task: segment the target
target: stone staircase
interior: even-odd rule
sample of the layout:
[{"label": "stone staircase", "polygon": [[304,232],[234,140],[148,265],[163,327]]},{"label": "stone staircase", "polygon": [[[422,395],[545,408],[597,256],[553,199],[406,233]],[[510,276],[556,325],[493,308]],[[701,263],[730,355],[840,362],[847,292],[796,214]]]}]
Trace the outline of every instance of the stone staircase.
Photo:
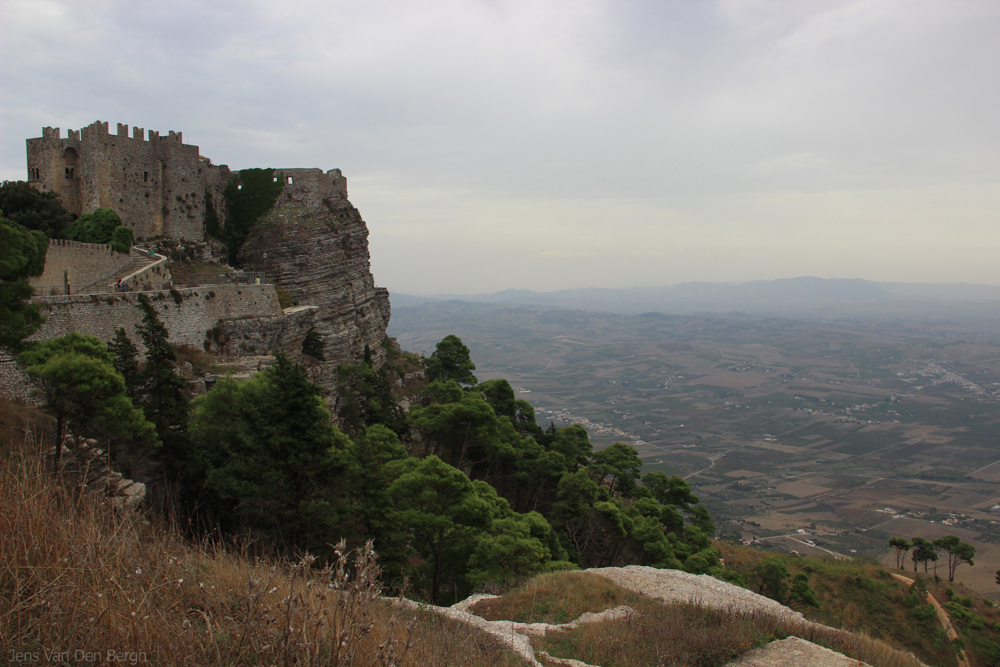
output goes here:
[{"label": "stone staircase", "polygon": [[[117,281],[122,279],[126,291],[130,292],[162,289],[165,282],[170,282],[170,274],[166,266],[166,256],[158,254],[150,256],[148,251],[137,246],[133,246],[130,252],[132,263],[131,267],[122,270],[111,276],[100,284],[93,286],[92,290],[85,293],[102,293],[115,292]],[[154,267],[150,271],[146,270]]]}]

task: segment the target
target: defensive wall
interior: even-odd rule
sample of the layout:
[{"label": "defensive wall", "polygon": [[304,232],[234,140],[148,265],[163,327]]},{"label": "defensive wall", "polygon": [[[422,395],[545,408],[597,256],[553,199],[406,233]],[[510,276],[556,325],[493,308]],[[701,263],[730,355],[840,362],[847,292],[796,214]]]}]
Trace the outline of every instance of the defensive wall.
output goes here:
[{"label": "defensive wall", "polygon": [[0,348],[0,395],[20,403],[36,407],[42,407],[44,402],[35,395],[33,381],[16,361],[16,356],[5,349]]},{"label": "defensive wall", "polygon": [[[122,327],[140,350],[145,350],[134,326],[142,321],[142,312],[137,306],[139,294],[144,294],[156,308],[158,316],[169,331],[169,341],[173,344],[188,345],[220,355],[239,357],[267,355],[283,348],[293,359],[300,360],[302,343],[308,330],[313,327],[318,307],[302,306],[281,310],[273,285],[215,285],[202,288],[137,293],[40,297],[33,300],[40,305],[47,322],[27,340],[44,340],[75,332],[91,335],[105,342],[113,340],[118,328]],[[41,402],[33,394],[34,382],[16,362],[16,356],[0,348],[0,394],[24,404],[40,406]]]},{"label": "defensive wall", "polygon": [[65,294],[67,283],[71,288],[71,293],[81,292],[132,266],[134,261],[130,253],[120,253],[113,250],[110,245],[85,243],[60,239],[50,239],[47,251],[44,271],[41,276],[28,278],[38,296],[61,294]]},{"label": "defensive wall", "polygon": [[291,169],[274,169],[275,179],[284,178],[284,187],[281,195],[276,203],[280,207],[293,207],[322,208],[325,200],[330,199],[347,199],[347,181],[340,169],[333,169],[325,172],[317,168],[295,168]]},{"label": "defensive wall", "polygon": [[[137,306],[138,294],[145,294],[156,309],[158,316],[169,331],[171,343],[204,349],[208,332],[221,323],[246,320],[248,327],[254,318],[271,318],[282,319],[283,314],[273,285],[252,285],[215,286],[163,291],[42,297],[36,297],[33,302],[39,304],[46,323],[27,340],[46,340],[74,332],[91,335],[105,342],[112,340],[118,328],[123,328],[139,349],[144,349],[133,326],[141,323],[142,313]],[[241,353],[238,347],[226,353],[237,355]]]},{"label": "defensive wall", "polygon": [[66,209],[78,216],[100,208],[110,208],[116,211],[138,238],[160,235],[196,240],[204,239],[205,215],[205,192],[211,193],[219,219],[224,220],[223,191],[232,174],[226,165],[216,165],[201,155],[198,146],[184,144],[180,132],[170,131],[167,136],[140,128],[134,126],[130,137],[128,125],[118,123],[116,134],[110,134],[107,122],[98,121],[77,131],[69,130],[63,139],[59,128],[44,127],[42,137],[27,139],[28,182],[39,190],[57,192]]}]

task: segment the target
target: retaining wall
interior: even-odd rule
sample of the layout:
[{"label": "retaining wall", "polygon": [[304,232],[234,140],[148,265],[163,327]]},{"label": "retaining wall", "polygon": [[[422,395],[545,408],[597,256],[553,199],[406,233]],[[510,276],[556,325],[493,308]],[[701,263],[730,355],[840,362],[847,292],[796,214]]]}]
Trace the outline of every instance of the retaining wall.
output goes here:
[{"label": "retaining wall", "polygon": [[130,253],[119,253],[111,249],[111,245],[85,243],[60,239],[50,239],[45,262],[44,272],[41,276],[29,278],[29,282],[35,289],[35,294],[39,296],[48,296],[54,294],[64,295],[67,272],[71,293],[81,292],[98,283],[134,265]]},{"label": "retaining wall", "polygon": [[[282,311],[273,285],[236,285],[138,293],[37,297],[32,301],[39,304],[46,323],[28,340],[44,340],[61,336],[72,331],[92,335],[105,342],[112,340],[118,328],[123,327],[131,339],[143,350],[141,342],[135,332],[135,326],[141,322],[142,312],[137,306],[138,294],[144,294],[151,300],[160,318],[170,333],[170,342],[174,344],[187,344],[203,350],[207,331],[216,327],[220,323],[255,318],[281,318]],[[226,353],[240,355],[239,347]],[[174,294],[180,299],[180,304],[175,301]]]}]

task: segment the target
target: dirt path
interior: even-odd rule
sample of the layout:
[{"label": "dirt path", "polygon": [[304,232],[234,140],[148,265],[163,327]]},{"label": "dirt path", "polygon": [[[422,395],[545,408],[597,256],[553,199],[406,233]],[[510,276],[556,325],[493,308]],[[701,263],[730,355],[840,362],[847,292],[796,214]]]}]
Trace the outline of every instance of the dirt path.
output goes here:
[{"label": "dirt path", "polygon": [[[953,625],[949,615],[946,611],[933,595],[928,592],[927,597],[930,604],[935,608],[939,622],[944,629],[949,640],[953,640],[958,638],[958,634]],[[969,667],[968,659],[963,649],[957,657],[959,663],[959,667]],[[892,577],[908,585],[912,585],[914,580],[899,574],[891,573]]]}]

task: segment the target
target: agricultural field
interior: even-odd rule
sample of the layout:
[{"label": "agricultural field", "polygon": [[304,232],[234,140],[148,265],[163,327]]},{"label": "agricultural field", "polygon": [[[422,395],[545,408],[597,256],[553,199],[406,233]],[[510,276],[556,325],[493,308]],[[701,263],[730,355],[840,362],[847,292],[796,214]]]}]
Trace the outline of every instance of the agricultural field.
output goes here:
[{"label": "agricultural field", "polygon": [[454,332],[470,347],[479,379],[507,378],[519,396],[533,404],[540,425],[583,423],[597,448],[619,441],[635,445],[645,463],[643,472],[661,470],[687,478],[711,511],[722,535],[804,555],[891,559],[887,538],[955,534],[977,546],[976,566],[960,568],[959,579],[978,592],[1000,599],[993,573],[1000,568],[1000,326],[999,322],[811,321],[735,316],[614,315],[549,308],[510,307],[462,302],[441,302],[394,309],[390,330],[405,350],[429,354],[442,337]]}]

